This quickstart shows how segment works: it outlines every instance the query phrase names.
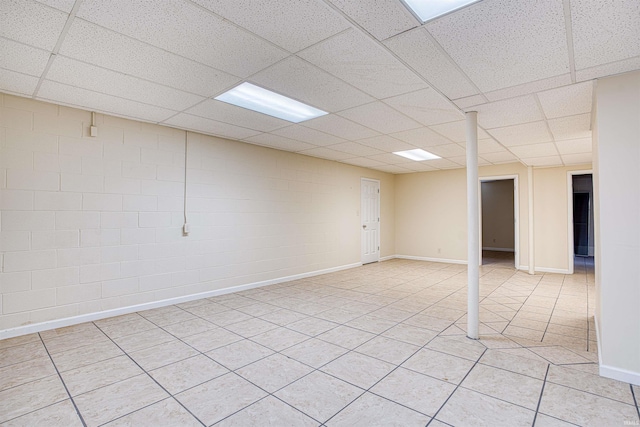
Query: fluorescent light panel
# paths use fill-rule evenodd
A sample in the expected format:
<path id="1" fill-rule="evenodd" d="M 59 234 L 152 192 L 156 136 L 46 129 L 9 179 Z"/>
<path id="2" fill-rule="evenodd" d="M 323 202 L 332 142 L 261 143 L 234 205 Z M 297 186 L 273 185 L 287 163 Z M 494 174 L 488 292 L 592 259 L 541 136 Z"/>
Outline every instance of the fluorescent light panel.
<path id="1" fill-rule="evenodd" d="M 393 152 L 393 154 L 397 155 L 416 161 L 420 161 L 436 159 L 440 159 L 441 157 L 426 151 L 422 149 L 415 149 L 403 151 Z"/>
<path id="2" fill-rule="evenodd" d="M 426 22 L 447 14 L 454 11 L 477 2 L 481 0 L 403 0 L 406 5 L 411 9 L 416 16 L 424 22 Z"/>
<path id="3" fill-rule="evenodd" d="M 297 123 L 328 114 L 328 113 L 287 97 L 252 84 L 245 82 L 214 98 L 217 100 L 255 111 L 292 122 Z"/>

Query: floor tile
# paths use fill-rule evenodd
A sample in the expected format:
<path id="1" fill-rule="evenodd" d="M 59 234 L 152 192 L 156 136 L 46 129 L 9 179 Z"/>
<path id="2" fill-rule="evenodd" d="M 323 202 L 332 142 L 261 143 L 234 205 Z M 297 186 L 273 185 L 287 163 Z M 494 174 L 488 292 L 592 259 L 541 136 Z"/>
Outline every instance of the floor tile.
<path id="1" fill-rule="evenodd" d="M 127 355 L 123 355 L 78 368 L 62 372 L 61 375 L 71 395 L 74 396 L 112 384 L 143 373 L 143 372 Z"/>
<path id="2" fill-rule="evenodd" d="M 112 325 L 102 326 L 101 329 L 106 335 L 112 339 L 114 339 L 141 332 L 158 328 L 156 325 L 140 316 L 137 318 L 124 322 L 117 323 Z"/>
<path id="3" fill-rule="evenodd" d="M 169 333 L 159 328 L 155 328 L 153 329 L 141 332 L 114 339 L 114 341 L 124 352 L 132 352 L 137 351 L 175 340 L 176 338 Z"/>
<path id="4" fill-rule="evenodd" d="M 268 314 L 260 316 L 261 319 L 274 323 L 278 325 L 283 326 L 303 319 L 309 316 L 286 309 L 280 309 L 280 310 L 272 312 Z"/>
<path id="5" fill-rule="evenodd" d="M 214 361 L 203 355 L 198 355 L 162 367 L 149 372 L 149 374 L 171 394 L 176 394 L 220 376 L 226 374 L 228 370 Z"/>
<path id="6" fill-rule="evenodd" d="M 249 364 L 275 353 L 273 351 L 257 343 L 245 339 L 211 351 L 206 354 L 221 364 L 225 367 L 231 370 L 235 370 Z"/>
<path id="7" fill-rule="evenodd" d="M 391 338 L 415 345 L 419 346 L 423 346 L 435 337 L 437 333 L 428 329 L 421 328 L 405 324 L 399 324 L 391 328 L 382 333 L 382 335 Z"/>
<path id="8" fill-rule="evenodd" d="M 539 356 L 547 360 L 553 364 L 589 363 L 591 361 L 570 350 L 559 346 L 545 346 L 541 347 L 531 348 L 530 350 Z"/>
<path id="9" fill-rule="evenodd" d="M 75 397 L 76 404 L 83 418 L 89 427 L 97 426 L 125 415 L 168 397 L 167 393 L 163 390 L 150 378 L 145 373 L 108 386 L 97 389 Z"/>
<path id="10" fill-rule="evenodd" d="M 351 352 L 342 356 L 321 368 L 321 370 L 357 386 L 365 389 L 369 388 L 394 369 L 394 365 L 359 353 Z"/>
<path id="11" fill-rule="evenodd" d="M 454 321 L 451 321 L 421 314 L 412 317 L 405 320 L 403 323 L 406 324 L 431 330 L 438 332 L 438 333 L 448 328 Z"/>
<path id="12" fill-rule="evenodd" d="M 430 416 L 434 415 L 455 389 L 454 385 L 402 368 L 398 368 L 372 388 L 371 392 Z"/>
<path id="13" fill-rule="evenodd" d="M 625 403 L 635 405 L 634 399 L 630 389 L 629 384 L 596 375 L 590 374 L 566 367 L 551 365 L 548 372 L 547 381 L 556 384 L 580 390 Z"/>
<path id="14" fill-rule="evenodd" d="M 56 374 L 55 368 L 49 357 L 43 357 L 34 359 L 0 368 L 0 391 L 49 376 Z"/>
<path id="15" fill-rule="evenodd" d="M 352 427 L 395 426 L 397 427 L 424 426 L 429 422 L 430 418 L 422 414 L 370 393 L 366 393 L 352 403 L 331 419 L 326 425 L 330 427 Z"/>
<path id="16" fill-rule="evenodd" d="M 0 392 L 0 422 L 7 421 L 64 400 L 68 398 L 66 391 L 58 375 L 53 375 L 6 390 Z"/>
<path id="17" fill-rule="evenodd" d="M 275 393 L 275 396 L 281 399 L 320 422 L 324 422 L 351 402 L 365 391 L 352 385 L 319 371 L 315 371 Z"/>
<path id="18" fill-rule="evenodd" d="M 465 337 L 436 337 L 427 344 L 426 348 L 432 349 L 470 360 L 477 361 L 486 349 L 483 345 L 475 341 Z"/>
<path id="19" fill-rule="evenodd" d="M 290 426 L 295 426 L 308 427 L 319 426 L 318 422 L 272 396 L 269 396 L 240 411 L 221 421 L 215 426 L 224 427 L 267 426 L 275 427 Z"/>
<path id="20" fill-rule="evenodd" d="M 488 366 L 477 364 L 461 384 L 461 386 L 511 403 L 516 404 L 535 411 L 539 400 L 543 384 L 543 381 L 526 376 Z"/>
<path id="21" fill-rule="evenodd" d="M 316 339 L 309 339 L 309 340 L 302 342 L 282 351 L 283 355 L 290 357 L 315 368 L 319 368 L 324 365 L 346 353 L 348 350 L 330 343 Z"/>
<path id="22" fill-rule="evenodd" d="M 67 334 L 46 339 L 43 339 L 48 352 L 54 354 L 81 346 L 93 346 L 104 343 L 109 341 L 109 338 L 97 329 L 93 330 L 86 330 Z"/>
<path id="23" fill-rule="evenodd" d="M 252 340 L 275 351 L 281 351 L 285 349 L 308 339 L 308 336 L 292 330 L 282 327 L 281 327 L 252 337 Z"/>
<path id="24" fill-rule="evenodd" d="M 248 406 L 267 395 L 265 392 L 233 373 L 229 373 L 176 395 L 176 399 L 207 426 L 211 425 Z"/>
<path id="25" fill-rule="evenodd" d="M 397 365 L 401 364 L 403 362 L 416 352 L 420 347 L 414 345 L 384 337 L 379 336 L 368 341 L 355 349 L 358 352 Z"/>
<path id="26" fill-rule="evenodd" d="M 375 335 L 364 331 L 344 326 L 340 326 L 318 336 L 317 338 L 345 348 L 352 349 L 375 337 Z"/>
<path id="27" fill-rule="evenodd" d="M 451 355 L 427 349 L 422 349 L 413 356 L 402 365 L 403 367 L 432 377 L 437 379 L 455 384 L 459 384 L 471 369 L 474 365 L 474 362 Z"/>
<path id="28" fill-rule="evenodd" d="M 277 328 L 278 326 L 272 323 L 256 318 L 250 318 L 250 319 L 231 324 L 226 326 L 225 328 L 235 333 L 244 337 L 248 338 L 273 329 Z"/>
<path id="29" fill-rule="evenodd" d="M 572 423 L 579 425 L 606 426 L 620 425 L 627 421 L 639 422 L 637 410 L 634 406 L 584 392 L 547 382 L 542 396 L 539 411 L 544 414 Z"/>
<path id="30" fill-rule="evenodd" d="M 0 351 L 7 348 L 30 343 L 36 342 L 40 342 L 40 338 L 39 334 L 35 333 L 34 334 L 24 335 L 16 337 L 0 340 Z"/>
<path id="31" fill-rule="evenodd" d="M 576 424 L 569 423 L 540 413 L 538 413 L 535 420 L 534 427 L 572 427 Z"/>
<path id="32" fill-rule="evenodd" d="M 490 349 L 485 352 L 479 361 L 479 363 L 510 371 L 516 373 L 543 380 L 547 372 L 548 363 L 527 358 L 497 350 L 492 350 Z"/>
<path id="33" fill-rule="evenodd" d="M 535 412 L 507 402 L 490 397 L 486 395 L 462 388 L 458 388 L 436 416 L 437 419 L 453 426 L 496 427 L 531 426 L 534 418 Z"/>
<path id="34" fill-rule="evenodd" d="M 157 427 L 172 427 L 176 426 L 185 427 L 200 427 L 203 425 L 182 406 L 172 398 L 168 398 L 127 415 L 104 425 L 107 427 L 135 427 L 147 425 Z"/>
<path id="35" fill-rule="evenodd" d="M 70 350 L 50 355 L 59 371 L 62 372 L 92 364 L 124 354 L 122 350 L 110 340 L 93 346 L 87 346 L 75 348 Z"/>
<path id="36" fill-rule="evenodd" d="M 40 358 L 45 358 L 49 357 L 45 348 L 41 341 L 34 341 L 23 344 L 0 349 L 0 368 L 35 359 Z"/>
<path id="37" fill-rule="evenodd" d="M 27 414 L 2 424 L 3 427 L 47 426 L 82 427 L 82 423 L 71 401 L 67 399 L 62 401 Z"/>
<path id="38" fill-rule="evenodd" d="M 311 368 L 295 360 L 280 354 L 274 354 L 249 365 L 236 370 L 237 373 L 254 384 L 271 393 L 289 384 L 312 371 Z"/>
<path id="39" fill-rule="evenodd" d="M 326 320 L 309 317 L 293 323 L 287 325 L 287 328 L 310 336 L 316 336 L 339 326 L 339 324 Z"/>
<path id="40" fill-rule="evenodd" d="M 209 321 L 210 321 L 219 326 L 224 326 L 228 325 L 242 321 L 251 319 L 253 317 L 249 315 L 236 310 L 229 310 L 206 316 L 201 316 L 204 318 Z"/>
<path id="41" fill-rule="evenodd" d="M 379 334 L 393 327 L 397 324 L 396 322 L 372 316 L 368 314 L 352 320 L 346 323 L 346 327 L 347 326 L 365 331 L 371 333 L 375 334 Z"/>
<path id="42" fill-rule="evenodd" d="M 130 353 L 129 356 L 134 359 L 136 363 L 140 365 L 143 369 L 148 371 L 194 356 L 199 353 L 195 349 L 180 341 L 177 340 L 162 344 L 142 350 Z"/>
<path id="43" fill-rule="evenodd" d="M 183 338 L 187 336 L 194 335 L 208 330 L 217 328 L 216 325 L 203 319 L 191 319 L 193 320 L 188 320 L 171 324 L 163 327 L 167 332 L 179 338 Z"/>
<path id="44" fill-rule="evenodd" d="M 234 342 L 240 341 L 244 338 L 222 328 L 217 328 L 182 338 L 183 341 L 197 350 L 201 352 L 206 352 L 225 346 Z"/>

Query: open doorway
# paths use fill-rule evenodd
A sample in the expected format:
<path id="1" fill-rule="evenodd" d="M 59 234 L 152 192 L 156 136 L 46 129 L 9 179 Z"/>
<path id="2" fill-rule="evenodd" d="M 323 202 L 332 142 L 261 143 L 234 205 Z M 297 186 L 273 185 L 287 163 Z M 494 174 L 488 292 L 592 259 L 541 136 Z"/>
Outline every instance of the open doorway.
<path id="1" fill-rule="evenodd" d="M 517 257 L 518 241 L 518 230 L 516 226 L 517 212 L 517 177 L 496 177 L 494 178 L 481 178 L 480 188 L 481 210 L 481 233 L 482 265 L 498 267 L 518 268 L 519 261 Z"/>
<path id="2" fill-rule="evenodd" d="M 570 190 L 569 200 L 570 206 L 569 214 L 570 218 L 569 231 L 569 252 L 570 272 L 585 273 L 593 269 L 594 255 L 594 220 L 593 197 L 593 180 L 592 173 L 583 171 L 577 172 L 570 172 L 569 178 Z"/>

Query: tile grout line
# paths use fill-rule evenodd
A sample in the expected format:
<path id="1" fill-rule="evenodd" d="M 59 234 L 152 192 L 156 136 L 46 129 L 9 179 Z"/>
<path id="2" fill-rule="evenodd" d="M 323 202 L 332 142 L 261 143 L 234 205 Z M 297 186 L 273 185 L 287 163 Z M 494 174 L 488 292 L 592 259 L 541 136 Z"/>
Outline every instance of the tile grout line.
<path id="1" fill-rule="evenodd" d="M 640 408 L 639 403 L 640 403 L 637 397 L 636 397 L 633 385 L 629 384 L 631 391 L 632 396 L 634 400 L 639 420 L 640 420 Z"/>
<path id="2" fill-rule="evenodd" d="M 77 414 L 83 426 L 88 427 L 81 413 L 64 380 L 47 347 L 40 333 L 38 333 L 38 337 L 39 337 L 42 344 L 45 349 L 50 360 L 55 369 L 57 374 L 65 389 L 69 398 L 72 403 Z"/>
<path id="3" fill-rule="evenodd" d="M 534 427 L 536 423 L 536 421 L 539 411 L 543 395 L 546 384 L 549 371 L 551 365 L 549 364 L 548 363 L 547 367 L 541 390 L 534 416 L 532 423 L 532 427 Z"/>

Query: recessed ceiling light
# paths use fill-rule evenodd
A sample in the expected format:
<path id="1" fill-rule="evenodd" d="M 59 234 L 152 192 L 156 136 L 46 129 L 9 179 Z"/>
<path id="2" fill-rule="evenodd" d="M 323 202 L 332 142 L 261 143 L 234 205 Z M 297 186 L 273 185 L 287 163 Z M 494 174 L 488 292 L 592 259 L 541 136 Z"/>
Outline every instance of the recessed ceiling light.
<path id="1" fill-rule="evenodd" d="M 408 7 L 422 22 L 426 22 L 442 16 L 467 6 L 479 1 L 481 0 L 402 0 Z"/>
<path id="2" fill-rule="evenodd" d="M 224 102 L 282 119 L 292 122 L 297 123 L 328 114 L 328 113 L 287 97 L 257 86 L 247 82 L 245 82 L 216 97 L 215 99 Z"/>
<path id="3" fill-rule="evenodd" d="M 410 150 L 394 152 L 392 153 L 415 161 L 420 161 L 436 159 L 440 159 L 441 157 L 421 149 L 414 149 Z"/>

